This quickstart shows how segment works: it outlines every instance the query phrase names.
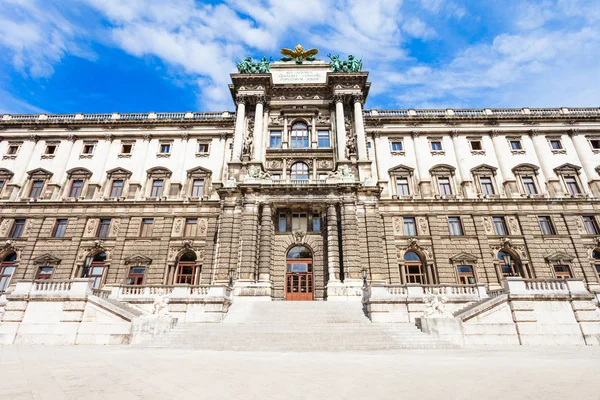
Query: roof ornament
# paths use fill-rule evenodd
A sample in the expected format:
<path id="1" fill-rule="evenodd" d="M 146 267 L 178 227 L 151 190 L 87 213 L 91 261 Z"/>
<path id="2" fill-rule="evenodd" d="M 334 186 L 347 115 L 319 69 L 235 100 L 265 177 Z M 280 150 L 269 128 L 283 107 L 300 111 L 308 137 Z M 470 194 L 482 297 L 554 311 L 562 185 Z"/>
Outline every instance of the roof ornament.
<path id="1" fill-rule="evenodd" d="M 253 61 L 252 57 L 247 57 L 242 61 L 237 63 L 238 72 L 241 74 L 265 74 L 270 72 L 270 63 L 272 59 L 267 60 L 265 56 L 259 61 Z"/>
<path id="2" fill-rule="evenodd" d="M 315 55 L 318 53 L 318 49 L 310 49 L 305 52 L 302 45 L 298 44 L 293 50 L 285 48 L 283 48 L 279 51 L 285 56 L 281 58 L 281 61 L 290 61 L 295 60 L 296 64 L 301 64 L 305 61 L 315 61 Z"/>
<path id="3" fill-rule="evenodd" d="M 331 60 L 331 66 L 332 72 L 350 73 L 359 72 L 362 70 L 362 60 L 357 60 L 353 55 L 349 55 L 347 60 L 344 61 L 340 60 L 340 55 L 334 55 L 328 54 L 328 56 Z"/>

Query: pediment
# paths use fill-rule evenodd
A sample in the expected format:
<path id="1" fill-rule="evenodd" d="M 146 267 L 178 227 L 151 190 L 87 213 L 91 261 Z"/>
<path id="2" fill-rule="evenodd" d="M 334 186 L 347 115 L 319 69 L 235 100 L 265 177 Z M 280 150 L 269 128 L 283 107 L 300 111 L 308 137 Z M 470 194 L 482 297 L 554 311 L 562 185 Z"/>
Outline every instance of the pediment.
<path id="1" fill-rule="evenodd" d="M 122 177 L 129 178 L 132 174 L 132 172 L 123 168 L 119 167 L 108 170 L 107 173 L 106 171 L 108 177 Z"/>
<path id="2" fill-rule="evenodd" d="M 69 177 L 74 177 L 72 176 L 79 177 L 84 177 L 88 178 L 92 176 L 93 174 L 91 170 L 81 167 L 77 167 L 71 169 L 67 171 L 66 172 Z"/>
<path id="3" fill-rule="evenodd" d="M 452 166 L 447 164 L 439 164 L 434 166 L 430 169 L 430 173 L 433 174 L 453 174 L 456 168 Z"/>
<path id="4" fill-rule="evenodd" d="M 388 172 L 391 174 L 397 174 L 401 173 L 408 174 L 412 174 L 414 170 L 414 168 L 401 164 L 389 169 Z"/>
<path id="5" fill-rule="evenodd" d="M 472 174 L 473 173 L 477 173 L 482 174 L 484 173 L 495 174 L 497 168 L 493 166 L 486 164 L 481 164 L 471 169 Z"/>
<path id="6" fill-rule="evenodd" d="M 141 255 L 135 255 L 125 259 L 124 262 L 126 264 L 137 264 L 142 265 L 140 264 L 148 265 L 152 263 L 152 259 L 148 257 Z"/>
<path id="7" fill-rule="evenodd" d="M 455 254 L 456 255 L 450 257 L 450 261 L 454 263 L 455 262 L 460 262 L 464 261 L 469 262 L 477 262 L 479 258 L 469 253 L 463 252 L 459 252 L 461 253 Z"/>
<path id="8" fill-rule="evenodd" d="M 570 163 L 566 163 L 554 168 L 554 172 L 561 173 L 576 173 L 582 168 L 578 166 Z"/>
<path id="9" fill-rule="evenodd" d="M 539 167 L 533 164 L 525 163 L 516 166 L 512 169 L 513 173 L 536 173 L 539 169 Z"/>
<path id="10" fill-rule="evenodd" d="M 148 176 L 160 178 L 160 177 L 167 178 L 171 177 L 172 173 L 172 171 L 165 167 L 162 167 L 158 166 L 160 167 L 156 167 L 150 168 L 147 172 Z"/>
<path id="11" fill-rule="evenodd" d="M 28 176 L 31 178 L 50 178 L 53 174 L 53 173 L 45 169 L 41 168 L 37 168 L 35 169 L 27 172 Z"/>
<path id="12" fill-rule="evenodd" d="M 545 257 L 545 258 L 548 262 L 561 261 L 566 261 L 571 262 L 574 258 L 574 256 L 568 254 L 563 252 L 555 252 L 550 255 Z"/>
<path id="13" fill-rule="evenodd" d="M 194 168 L 187 170 L 187 175 L 188 177 L 195 176 L 210 176 L 212 173 L 212 171 L 208 169 L 199 166 Z"/>
<path id="14" fill-rule="evenodd" d="M 58 264 L 63 260 L 49 253 L 47 253 L 33 259 L 33 263 L 36 264 L 54 265 Z"/>
<path id="15" fill-rule="evenodd" d="M 0 178 L 8 181 L 9 180 L 14 176 L 14 174 L 13 172 L 9 170 L 4 168 L 0 168 Z"/>

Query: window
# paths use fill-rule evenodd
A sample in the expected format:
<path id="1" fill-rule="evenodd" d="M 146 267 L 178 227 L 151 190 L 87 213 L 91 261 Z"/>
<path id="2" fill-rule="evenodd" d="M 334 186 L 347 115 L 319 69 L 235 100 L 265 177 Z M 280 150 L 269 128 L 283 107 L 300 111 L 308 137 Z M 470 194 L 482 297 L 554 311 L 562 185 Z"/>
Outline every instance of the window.
<path id="1" fill-rule="evenodd" d="M 397 192 L 398 196 L 409 196 L 410 194 L 408 179 L 407 177 L 398 177 L 397 179 L 396 177 L 397 187 Z"/>
<path id="2" fill-rule="evenodd" d="M 121 197 L 122 196 L 123 188 L 124 181 L 120 179 L 116 179 L 115 181 L 114 179 L 111 186 L 110 197 L 115 198 Z"/>
<path id="3" fill-rule="evenodd" d="M 39 267 L 39 268 L 35 278 L 37 280 L 47 280 L 51 279 L 53 272 L 54 267 L 46 266 Z"/>
<path id="4" fill-rule="evenodd" d="M 441 141 L 431 141 L 431 150 L 434 151 L 441 151 L 442 149 L 442 145 Z"/>
<path id="5" fill-rule="evenodd" d="M 550 139 L 549 142 L 550 146 L 552 150 L 559 150 L 563 149 L 563 147 L 560 139 Z"/>
<path id="6" fill-rule="evenodd" d="M 577 182 L 577 179 L 573 176 L 565 176 L 564 178 L 567 189 L 569 193 L 569 194 L 574 195 L 581 194 L 581 191 Z"/>
<path id="7" fill-rule="evenodd" d="M 492 195 L 495 193 L 491 177 L 485 177 L 481 176 L 480 179 L 481 190 L 483 195 Z"/>
<path id="8" fill-rule="evenodd" d="M 600 139 L 589 139 L 590 146 L 595 150 L 600 150 Z"/>
<path id="9" fill-rule="evenodd" d="M 122 144 L 121 150 L 121 154 L 131 154 L 133 145 L 131 144 Z"/>
<path id="10" fill-rule="evenodd" d="M 481 140 L 471 140 L 469 141 L 471 148 L 471 150 L 474 151 L 479 151 L 483 150 L 483 148 Z"/>
<path id="11" fill-rule="evenodd" d="M 197 219 L 193 218 L 187 218 L 185 222 L 184 233 L 184 237 L 192 237 L 197 236 Z"/>
<path id="12" fill-rule="evenodd" d="M 36 180 L 32 182 L 32 185 L 30 191 L 29 197 L 34 199 L 38 199 L 41 195 L 44 184 L 44 181 L 40 180 Z"/>
<path id="13" fill-rule="evenodd" d="M 9 285 L 13 273 L 16 267 L 15 264 L 17 257 L 16 253 L 13 252 L 6 255 L 0 264 L 0 293 L 5 292 Z"/>
<path id="14" fill-rule="evenodd" d="M 303 123 L 295 123 L 292 127 L 291 133 L 291 137 L 290 148 L 309 148 L 309 134 L 307 125 Z"/>
<path id="15" fill-rule="evenodd" d="M 538 219 L 539 224 L 543 235 L 554 235 L 555 233 L 549 216 L 539 216 Z"/>
<path id="16" fill-rule="evenodd" d="M 89 266 L 85 266 L 82 271 L 82 278 L 89 278 L 92 282 L 92 289 L 99 289 L 103 279 L 106 267 L 105 262 L 107 257 L 106 253 L 99 253 L 93 257 L 89 256 L 88 257 L 89 260 L 91 258 Z"/>
<path id="17" fill-rule="evenodd" d="M 586 232 L 591 235 L 599 235 L 599 228 L 594 216 L 583 216 L 583 219 Z"/>
<path id="18" fill-rule="evenodd" d="M 162 154 L 169 154 L 171 150 L 171 144 L 169 143 L 161 143 L 160 146 L 159 152 Z"/>
<path id="19" fill-rule="evenodd" d="M 301 231 L 306 232 L 307 230 L 307 214 L 305 213 L 292 213 L 292 231 Z"/>
<path id="20" fill-rule="evenodd" d="M 320 232 L 321 230 L 321 221 L 320 216 L 318 213 L 314 213 L 312 217 L 312 231 L 315 232 Z"/>
<path id="21" fill-rule="evenodd" d="M 278 231 L 281 232 L 286 232 L 287 230 L 287 216 L 285 213 L 281 213 L 279 214 L 278 227 Z"/>
<path id="22" fill-rule="evenodd" d="M 69 195 L 69 197 L 74 198 L 78 198 L 81 196 L 84 182 L 83 180 L 75 180 L 72 182 L 71 189 Z"/>
<path id="23" fill-rule="evenodd" d="M 4 180 L 0 180 L 0 194 L 1 194 L 3 189 L 5 185 L 5 181 Z"/>
<path id="24" fill-rule="evenodd" d="M 110 228 L 111 220 L 112 219 L 100 219 L 100 220 L 97 232 L 97 237 L 105 238 L 108 237 Z"/>
<path id="25" fill-rule="evenodd" d="M 317 132 L 318 142 L 318 147 L 321 148 L 327 148 L 331 147 L 330 142 L 329 130 L 320 130 Z"/>
<path id="26" fill-rule="evenodd" d="M 309 178 L 309 170 L 308 165 L 302 162 L 298 162 L 294 164 L 293 164 L 291 168 L 291 179 L 294 180 L 308 180 Z"/>
<path id="27" fill-rule="evenodd" d="M 195 179 L 193 180 L 192 191 L 191 196 L 200 198 L 203 197 L 204 181 L 204 179 Z"/>
<path id="28" fill-rule="evenodd" d="M 403 143 L 399 141 L 395 141 L 391 143 L 391 148 L 393 152 L 399 152 L 403 151 Z"/>
<path id="29" fill-rule="evenodd" d="M 523 176 L 522 179 L 523 184 L 525 191 L 526 195 L 533 195 L 537 194 L 537 189 L 535 183 L 534 178 L 530 176 Z"/>
<path id="30" fill-rule="evenodd" d="M 413 217 L 405 217 L 404 219 L 403 217 L 404 232 L 405 236 L 415 236 L 417 235 L 416 230 L 415 218 Z"/>
<path id="31" fill-rule="evenodd" d="M 508 233 L 504 217 L 493 217 L 493 224 L 495 235 L 501 236 L 505 236 L 509 234 Z"/>
<path id="32" fill-rule="evenodd" d="M 152 235 L 153 230 L 154 220 L 153 218 L 143 218 L 141 224 L 140 233 L 140 237 L 151 237 Z"/>
<path id="33" fill-rule="evenodd" d="M 464 265 L 460 265 L 458 266 L 457 267 L 457 271 L 459 284 L 474 284 L 476 283 L 474 274 L 472 266 Z"/>
<path id="34" fill-rule="evenodd" d="M 520 276 L 519 271 L 515 262 L 515 258 L 510 254 L 504 251 L 499 251 L 498 254 L 499 263 L 502 275 L 506 277 L 516 276 Z"/>
<path id="35" fill-rule="evenodd" d="M 270 131 L 269 142 L 269 147 L 272 148 L 281 148 L 282 140 L 282 132 L 280 131 Z"/>
<path id="36" fill-rule="evenodd" d="M 520 140 L 510 140 L 509 142 L 511 150 L 521 150 L 523 149 L 522 144 Z"/>
<path id="37" fill-rule="evenodd" d="M 567 265 L 553 265 L 554 269 L 555 275 L 557 279 L 569 279 L 573 277 L 571 271 L 570 267 Z"/>
<path id="38" fill-rule="evenodd" d="M 463 231 L 461 222 L 460 217 L 448 217 L 449 231 L 451 236 L 463 236 Z"/>
<path id="39" fill-rule="evenodd" d="M 425 276 L 422 263 L 420 257 L 416 253 L 412 252 L 407 252 L 404 257 L 405 263 L 405 271 L 406 283 L 412 283 L 425 284 Z"/>
<path id="40" fill-rule="evenodd" d="M 195 263 L 196 259 L 196 255 L 191 252 L 185 254 L 179 259 L 178 266 L 178 270 L 176 284 L 194 284 L 196 272 L 196 265 Z"/>
<path id="41" fill-rule="evenodd" d="M 8 147 L 7 154 L 8 155 L 15 155 L 17 154 L 20 147 L 19 145 L 11 145 Z"/>
<path id="42" fill-rule="evenodd" d="M 57 219 L 54 226 L 53 230 L 52 237 L 57 238 L 62 238 L 65 236 L 68 220 L 66 219 Z"/>
<path id="43" fill-rule="evenodd" d="M 54 155 L 56 151 L 57 146 L 55 145 L 47 145 L 45 150 L 44 154 L 49 155 Z"/>
<path id="44" fill-rule="evenodd" d="M 15 219 L 9 235 L 12 238 L 19 238 L 22 236 L 24 229 L 26 221 L 25 219 Z"/>
<path id="45" fill-rule="evenodd" d="M 452 195 L 452 191 L 449 179 L 448 177 L 439 177 L 438 180 L 440 195 Z"/>
<path id="46" fill-rule="evenodd" d="M 599 250 L 595 250 L 594 252 L 593 250 L 592 256 L 594 263 L 595 269 L 598 276 L 600 277 L 600 252 Z"/>
<path id="47" fill-rule="evenodd" d="M 143 285 L 145 272 L 145 267 L 141 266 L 137 266 L 133 267 L 130 267 L 127 282 L 128 285 Z"/>
<path id="48" fill-rule="evenodd" d="M 154 179 L 152 183 L 152 185 L 150 197 L 161 197 L 163 192 L 163 183 L 164 183 L 162 179 Z"/>
<path id="49" fill-rule="evenodd" d="M 209 149 L 209 144 L 207 143 L 199 143 L 197 152 L 200 153 L 208 153 Z"/>
<path id="50" fill-rule="evenodd" d="M 93 154 L 95 146 L 96 145 L 90 144 L 86 144 L 83 146 L 83 150 L 82 153 L 85 154 Z"/>

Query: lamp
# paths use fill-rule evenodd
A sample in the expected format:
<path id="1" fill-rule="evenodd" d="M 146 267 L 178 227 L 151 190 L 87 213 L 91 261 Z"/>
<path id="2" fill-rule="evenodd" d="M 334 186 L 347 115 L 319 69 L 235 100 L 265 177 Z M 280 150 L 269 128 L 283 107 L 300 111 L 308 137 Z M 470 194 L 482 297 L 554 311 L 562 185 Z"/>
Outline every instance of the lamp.
<path id="1" fill-rule="evenodd" d="M 510 255 L 505 253 L 503 256 L 503 261 L 506 266 L 511 266 L 511 259 Z"/>
<path id="2" fill-rule="evenodd" d="M 361 271 L 361 275 L 363 280 L 363 286 L 366 287 L 367 285 L 367 271 L 366 269 L 362 269 Z"/>
<path id="3" fill-rule="evenodd" d="M 83 278 L 89 277 L 90 268 L 94 258 L 92 255 L 88 255 L 85 259 L 83 266 L 82 277 Z"/>
<path id="4" fill-rule="evenodd" d="M 234 269 L 229 269 L 228 274 L 228 285 L 230 288 L 233 287 L 233 281 Z"/>

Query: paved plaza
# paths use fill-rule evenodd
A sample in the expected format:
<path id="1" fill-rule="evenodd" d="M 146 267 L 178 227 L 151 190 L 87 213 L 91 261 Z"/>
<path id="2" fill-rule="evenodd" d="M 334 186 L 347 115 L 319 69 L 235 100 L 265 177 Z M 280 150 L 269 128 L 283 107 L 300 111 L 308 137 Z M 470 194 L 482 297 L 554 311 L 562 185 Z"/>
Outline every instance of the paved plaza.
<path id="1" fill-rule="evenodd" d="M 600 364 L 600 348 L 535 348 L 420 350 L 362 353 L 269 353 L 196 351 L 181 349 L 154 349 L 130 347 L 82 347 L 5 346 L 0 349 L 0 399 L 30 399 L 262 399 L 471 399 L 600 399 L 600 388 L 597 375 Z"/>

